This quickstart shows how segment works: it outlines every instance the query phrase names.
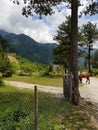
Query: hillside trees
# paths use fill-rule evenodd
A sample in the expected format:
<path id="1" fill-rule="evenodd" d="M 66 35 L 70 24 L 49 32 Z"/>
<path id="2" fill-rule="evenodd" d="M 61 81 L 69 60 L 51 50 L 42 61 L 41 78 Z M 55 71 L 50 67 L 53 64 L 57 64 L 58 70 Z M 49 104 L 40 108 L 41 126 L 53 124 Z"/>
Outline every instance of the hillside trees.
<path id="1" fill-rule="evenodd" d="M 4 76 L 8 77 L 12 75 L 14 71 L 13 70 L 12 65 L 11 65 L 7 55 L 3 50 L 1 45 L 0 47 L 0 72 L 2 75 L 2 76 L 6 77 Z"/>
<path id="2" fill-rule="evenodd" d="M 58 27 L 57 34 L 58 35 L 54 36 L 54 40 L 56 40 L 59 44 L 56 48 L 55 47 L 53 51 L 54 57 L 54 62 L 58 64 L 60 64 L 64 66 L 65 72 L 65 74 L 67 69 L 68 71 L 69 61 L 70 52 L 71 40 L 71 36 L 70 38 L 71 34 L 71 18 L 72 17 L 68 16 L 66 17 L 66 21 L 64 22 L 59 26 Z M 83 39 L 83 38 L 80 28 L 78 28 L 78 42 L 81 43 Z M 80 51 L 78 51 L 78 52 L 80 56 L 82 52 Z M 77 44 L 80 45 L 82 44 Z"/>
<path id="3" fill-rule="evenodd" d="M 0 70 L 1 76 L 11 76 L 13 72 L 12 65 L 11 65 L 7 55 L 7 52 L 11 50 L 11 46 L 9 44 L 5 39 L 0 36 Z"/>
<path id="4" fill-rule="evenodd" d="M 83 25 L 82 30 L 82 31 L 84 38 L 84 45 L 88 46 L 87 47 L 87 49 L 88 55 L 87 53 L 88 57 L 87 55 L 88 65 L 88 72 L 91 73 L 91 51 L 93 48 L 93 44 L 98 38 L 98 32 L 97 25 L 96 24 L 92 24 L 91 22 L 86 23 L 88 24 Z"/>
<path id="5" fill-rule="evenodd" d="M 69 4 L 69 6 L 71 10 L 71 43 L 70 56 L 69 73 L 69 74 L 73 75 L 72 89 L 71 98 L 72 96 L 71 100 L 69 99 L 72 103 L 78 105 L 80 101 L 80 96 L 78 88 L 78 67 L 77 63 L 78 55 L 77 38 L 77 34 L 78 18 L 78 7 L 80 4 L 80 0 L 46 0 L 48 1 L 44 0 L 33 0 L 35 1 L 29 0 L 23 0 L 26 5 L 23 9 L 21 13 L 27 17 L 29 16 L 27 15 L 33 15 L 34 11 L 37 15 L 38 13 L 40 17 L 43 15 L 49 15 L 47 14 L 52 15 L 54 13 L 53 10 L 53 6 L 57 6 L 58 5 L 62 2 L 70 3 Z M 92 0 L 91 1 L 92 3 L 87 8 L 87 13 L 93 13 L 91 12 L 97 13 L 98 8 L 96 8 L 96 7 L 98 3 L 98 1 L 96 2 L 95 2 Z M 19 3 L 19 1 L 17 0 L 11 0 L 15 2 L 16 1 L 18 5 Z"/>
<path id="6" fill-rule="evenodd" d="M 4 39 L 0 34 L 0 44 L 2 47 L 3 51 L 8 52 L 15 52 L 15 49 L 10 45 L 6 39 Z"/>
<path id="7" fill-rule="evenodd" d="M 66 21 L 61 24 L 58 28 L 57 34 L 58 35 L 54 36 L 54 40 L 55 40 L 60 44 L 53 50 L 54 58 L 55 58 L 54 62 L 58 64 L 60 64 L 64 66 L 65 72 L 66 74 L 66 69 L 68 69 L 69 63 L 70 50 L 70 46 L 71 42 L 70 44 L 71 38 L 70 40 L 71 30 L 71 20 L 70 16 L 68 17 L 66 17 Z"/>
<path id="8" fill-rule="evenodd" d="M 96 50 L 92 58 L 92 66 L 97 69 L 98 67 L 98 50 Z"/>

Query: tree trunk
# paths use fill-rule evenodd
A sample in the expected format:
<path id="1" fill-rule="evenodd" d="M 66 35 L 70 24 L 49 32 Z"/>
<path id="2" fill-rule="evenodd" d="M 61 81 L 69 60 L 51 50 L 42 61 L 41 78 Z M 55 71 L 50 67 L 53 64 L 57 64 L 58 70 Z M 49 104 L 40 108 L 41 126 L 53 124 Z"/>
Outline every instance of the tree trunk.
<path id="1" fill-rule="evenodd" d="M 78 105 L 80 101 L 80 94 L 78 88 L 78 47 L 77 40 L 78 36 L 77 38 L 78 26 L 78 0 L 72 0 L 71 5 L 71 51 L 70 55 L 71 53 L 70 60 L 70 74 L 71 72 L 73 76 L 72 89 L 73 93 L 72 91 L 72 103 L 76 105 Z"/>
<path id="2" fill-rule="evenodd" d="M 66 75 L 66 70 L 67 66 L 65 62 L 64 67 L 64 71 Z"/>
<path id="3" fill-rule="evenodd" d="M 72 75 L 68 74 L 67 76 L 63 78 L 63 93 L 66 99 L 67 100 L 71 102 L 72 98 Z"/>
<path id="4" fill-rule="evenodd" d="M 70 77 L 74 77 L 69 79 L 71 81 L 66 83 L 69 84 L 68 87 L 69 85 L 69 90 L 72 86 L 72 90 L 71 94 L 72 93 L 71 97 L 71 101 L 74 105 L 78 105 L 80 101 L 80 95 L 78 87 L 78 49 L 77 40 L 77 36 L 78 20 L 78 0 L 72 0 L 71 3 L 71 41 L 70 56 L 69 71 L 68 73 L 70 73 L 68 74 L 72 76 Z M 70 102 L 70 97 L 69 100 Z M 65 81 L 66 82 L 66 78 Z"/>
<path id="5" fill-rule="evenodd" d="M 90 60 L 90 55 L 91 47 L 90 49 L 90 44 L 89 42 L 88 53 L 88 72 L 91 73 Z"/>

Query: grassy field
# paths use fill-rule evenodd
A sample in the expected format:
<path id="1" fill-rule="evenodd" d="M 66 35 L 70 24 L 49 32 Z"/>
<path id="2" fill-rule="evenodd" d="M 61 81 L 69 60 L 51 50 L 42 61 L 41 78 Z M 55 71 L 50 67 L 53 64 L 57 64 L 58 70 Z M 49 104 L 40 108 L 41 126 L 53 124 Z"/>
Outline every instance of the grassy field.
<path id="1" fill-rule="evenodd" d="M 9 78 L 6 78 L 6 80 L 16 81 L 20 81 L 28 83 L 38 84 L 48 86 L 61 87 L 63 86 L 63 77 L 59 76 L 51 77 L 47 77 L 49 76 L 45 77 L 35 76 L 36 75 L 32 76 L 19 76 L 15 75 Z"/>
<path id="2" fill-rule="evenodd" d="M 38 122 L 39 130 L 79 130 L 80 127 L 81 129 L 82 130 L 98 130 L 92 125 L 94 125 L 91 119 L 90 113 L 94 111 L 90 105 L 84 104 L 80 106 L 74 106 L 72 105 L 63 98 L 59 98 L 54 96 L 54 95 L 47 93 L 38 92 L 38 103 L 39 101 L 38 110 L 39 108 Z M 0 88 L 0 130 L 34 130 L 34 94 L 33 90 L 25 89 L 20 90 L 20 89 L 13 87 L 9 86 L 5 86 L 5 87 Z"/>

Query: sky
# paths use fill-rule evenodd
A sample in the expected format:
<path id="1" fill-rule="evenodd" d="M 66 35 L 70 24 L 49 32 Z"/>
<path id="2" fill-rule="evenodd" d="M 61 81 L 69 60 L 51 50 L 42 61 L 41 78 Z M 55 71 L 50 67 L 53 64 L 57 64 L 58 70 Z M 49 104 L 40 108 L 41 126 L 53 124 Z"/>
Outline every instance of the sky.
<path id="1" fill-rule="evenodd" d="M 25 34 L 29 36 L 38 42 L 43 43 L 53 43 L 57 42 L 53 40 L 53 36 L 57 34 L 58 26 L 67 19 L 65 19 L 65 16 L 67 16 L 70 14 L 70 10 L 69 9 L 65 9 L 65 3 L 63 3 L 58 7 L 63 11 L 59 12 L 58 12 L 56 8 L 54 8 L 55 12 L 56 13 L 51 16 L 43 17 L 43 19 L 38 19 L 38 16 L 34 16 L 33 19 L 30 15 L 27 19 L 26 17 L 22 15 L 21 11 L 23 6 L 22 0 L 20 5 L 13 4 L 10 0 L 0 0 L 0 29 L 1 29 L 8 32 L 18 34 Z M 89 21 L 93 23 L 96 23 L 98 28 L 98 15 L 92 16 L 84 16 L 84 15 L 80 18 L 79 19 L 79 26 L 82 26 L 82 24 L 86 24 Z M 83 6 L 79 8 L 79 12 L 85 9 L 85 6 L 84 6 Z M 86 1 L 82 0 L 84 4 L 85 5 L 87 5 Z"/>

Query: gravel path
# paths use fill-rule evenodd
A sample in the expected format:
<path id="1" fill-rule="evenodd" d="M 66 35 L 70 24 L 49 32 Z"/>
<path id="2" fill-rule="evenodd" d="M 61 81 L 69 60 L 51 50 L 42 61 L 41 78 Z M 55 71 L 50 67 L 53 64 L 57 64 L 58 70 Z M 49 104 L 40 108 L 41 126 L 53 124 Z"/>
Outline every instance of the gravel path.
<path id="1" fill-rule="evenodd" d="M 85 99 L 85 100 L 90 101 L 96 105 L 98 106 L 98 79 L 93 77 L 92 76 L 90 80 L 90 84 L 86 84 L 85 79 L 83 81 L 83 87 L 79 88 L 81 96 Z M 13 81 L 5 81 L 6 83 L 17 87 L 21 89 L 23 88 L 27 88 L 34 89 L 34 86 L 37 85 L 38 86 L 38 90 L 46 92 L 48 92 L 56 94 L 58 96 L 63 96 L 63 89 L 61 88 L 49 86 L 47 86 L 49 87 L 35 84 L 30 84 L 21 82 Z"/>
<path id="2" fill-rule="evenodd" d="M 14 81 L 5 81 L 5 83 L 10 85 L 15 86 L 21 89 L 25 88 L 34 89 L 34 86 L 37 86 L 38 90 L 40 91 L 52 93 L 57 95 L 58 96 L 63 96 L 63 89 L 61 88 L 49 86 L 45 86 L 36 84 L 32 84 L 20 82 Z"/>
<path id="3" fill-rule="evenodd" d="M 85 98 L 85 100 L 90 101 L 98 107 L 98 78 L 91 77 L 90 80 L 90 84 L 86 84 L 85 78 L 83 81 L 83 87 L 80 88 L 80 93 L 83 98 Z"/>

